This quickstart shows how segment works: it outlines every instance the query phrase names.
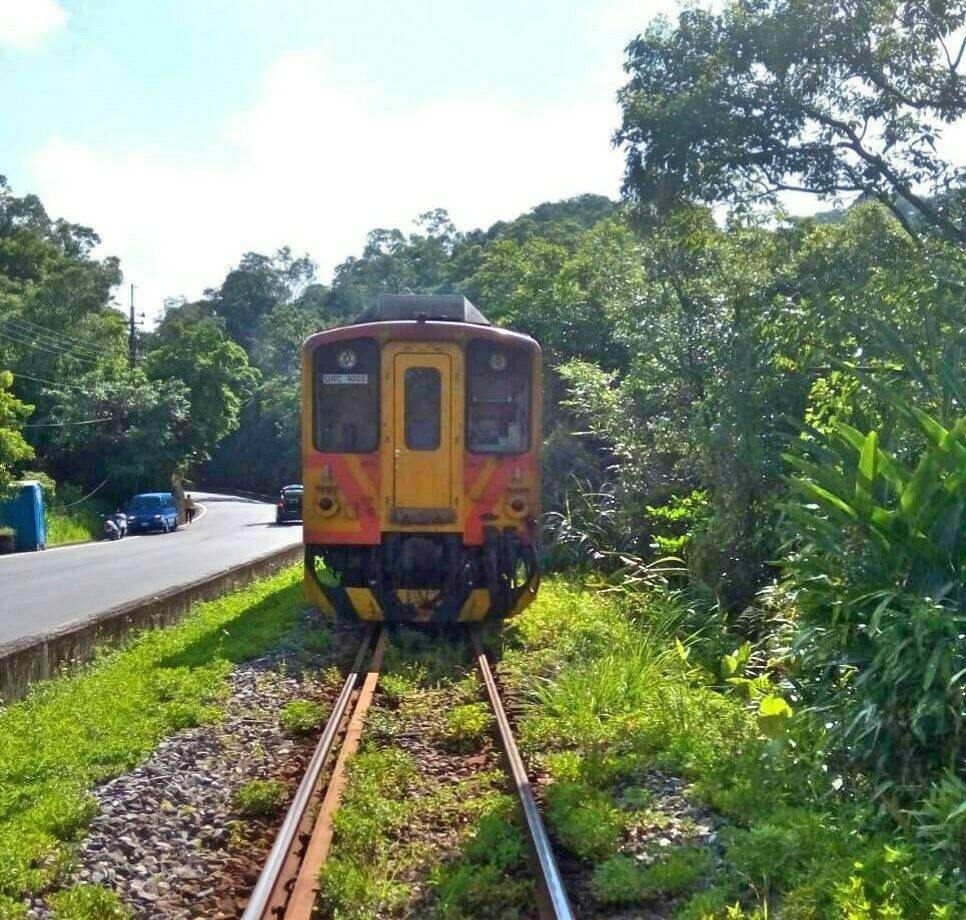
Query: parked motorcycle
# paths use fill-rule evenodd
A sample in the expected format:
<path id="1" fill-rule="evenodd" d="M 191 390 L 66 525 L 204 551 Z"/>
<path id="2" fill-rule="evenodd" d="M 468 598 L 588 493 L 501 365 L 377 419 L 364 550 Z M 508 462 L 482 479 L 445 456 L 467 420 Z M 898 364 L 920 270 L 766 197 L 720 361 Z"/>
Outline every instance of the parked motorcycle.
<path id="1" fill-rule="evenodd" d="M 105 515 L 104 519 L 103 538 L 113 540 L 122 539 L 127 533 L 128 528 L 127 521 L 127 516 L 121 512 L 117 512 L 111 515 Z"/>
<path id="2" fill-rule="evenodd" d="M 128 530 L 127 515 L 119 510 L 112 517 L 120 532 L 120 538 L 127 536 Z"/>

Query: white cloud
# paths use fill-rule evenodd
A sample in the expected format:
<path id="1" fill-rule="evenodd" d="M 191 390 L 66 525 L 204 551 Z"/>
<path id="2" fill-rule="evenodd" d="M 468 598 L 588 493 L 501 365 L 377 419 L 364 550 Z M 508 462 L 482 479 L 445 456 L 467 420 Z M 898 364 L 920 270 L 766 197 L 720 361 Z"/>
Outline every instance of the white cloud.
<path id="1" fill-rule="evenodd" d="M 22 50 L 32 50 L 40 46 L 48 36 L 64 26 L 67 18 L 65 10 L 56 0 L 0 0 L 0 45 L 6 44 Z"/>
<path id="2" fill-rule="evenodd" d="M 335 264 L 360 249 L 366 232 L 376 226 L 408 226 L 414 215 L 434 207 L 447 207 L 458 226 L 468 228 L 515 216 L 540 202 L 590 191 L 617 195 L 623 159 L 609 144 L 618 117 L 612 89 L 558 107 L 531 109 L 523 95 L 517 101 L 459 95 L 387 112 L 379 99 L 339 81 L 319 53 L 291 52 L 281 55 L 267 73 L 255 104 L 231 117 L 209 144 L 223 153 L 219 167 L 160 157 L 152 152 L 94 148 L 57 138 L 44 145 L 31 160 L 37 190 L 51 212 L 94 226 L 103 237 L 105 252 L 120 254 L 127 281 L 139 285 L 142 308 L 154 313 L 165 295 L 197 296 L 207 286 L 216 285 L 244 250 L 270 251 L 285 243 L 318 259 L 324 279 Z"/>

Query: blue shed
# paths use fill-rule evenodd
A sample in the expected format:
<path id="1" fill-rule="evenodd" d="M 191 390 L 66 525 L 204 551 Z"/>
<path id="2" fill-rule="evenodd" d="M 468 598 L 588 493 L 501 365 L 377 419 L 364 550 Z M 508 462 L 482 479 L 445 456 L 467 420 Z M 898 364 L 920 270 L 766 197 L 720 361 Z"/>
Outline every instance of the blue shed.
<path id="1" fill-rule="evenodd" d="M 0 502 L 0 526 L 8 526 L 14 528 L 16 548 L 19 551 L 46 549 L 46 531 L 43 493 L 40 483 L 36 481 L 24 481 L 11 484 L 12 496 L 5 501 Z"/>

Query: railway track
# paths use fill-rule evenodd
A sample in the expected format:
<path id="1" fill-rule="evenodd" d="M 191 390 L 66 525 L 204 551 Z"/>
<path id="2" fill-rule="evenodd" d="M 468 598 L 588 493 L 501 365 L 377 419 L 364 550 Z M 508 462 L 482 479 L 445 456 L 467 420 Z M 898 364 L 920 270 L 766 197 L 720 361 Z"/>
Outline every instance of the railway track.
<path id="1" fill-rule="evenodd" d="M 334 816 L 346 785 L 346 762 L 358 749 L 366 716 L 376 689 L 387 639 L 385 630 L 371 626 L 365 635 L 291 805 L 243 914 L 243 920 L 310 920 L 318 896 L 319 874 L 328 856 L 332 840 Z M 475 660 L 496 723 L 498 739 L 519 806 L 537 888 L 539 913 L 543 920 L 572 920 L 573 915 L 555 858 L 485 652 L 475 631 L 471 636 Z"/>

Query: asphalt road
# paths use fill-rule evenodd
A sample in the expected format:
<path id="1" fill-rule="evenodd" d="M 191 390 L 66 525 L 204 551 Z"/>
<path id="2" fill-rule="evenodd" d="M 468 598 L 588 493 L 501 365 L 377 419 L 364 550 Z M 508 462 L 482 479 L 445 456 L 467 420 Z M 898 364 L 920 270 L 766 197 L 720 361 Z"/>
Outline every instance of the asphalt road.
<path id="1" fill-rule="evenodd" d="M 169 534 L 133 535 L 119 541 L 105 541 L 0 557 L 0 644 L 55 628 L 98 612 L 189 582 L 301 541 L 301 524 L 275 525 L 273 505 L 226 496 L 192 492 L 192 496 L 203 507 L 194 523 Z"/>

